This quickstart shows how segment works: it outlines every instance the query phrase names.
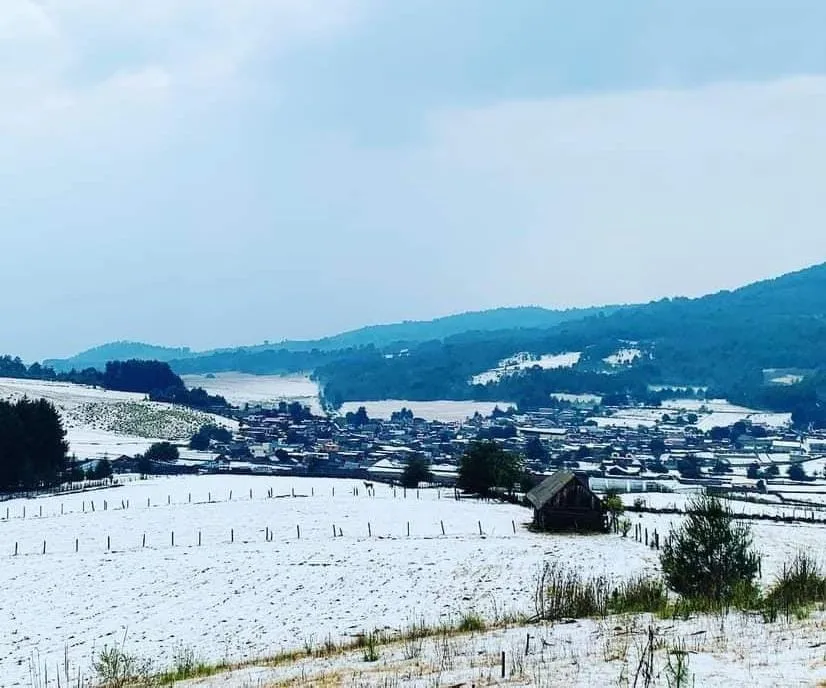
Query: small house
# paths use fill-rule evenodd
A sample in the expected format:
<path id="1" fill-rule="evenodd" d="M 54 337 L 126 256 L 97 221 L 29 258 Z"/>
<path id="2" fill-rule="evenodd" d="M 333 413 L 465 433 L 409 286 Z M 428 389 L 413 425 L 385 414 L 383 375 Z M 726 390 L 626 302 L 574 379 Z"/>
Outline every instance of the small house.
<path id="1" fill-rule="evenodd" d="M 534 509 L 534 526 L 543 530 L 563 530 L 604 531 L 606 527 L 606 514 L 602 501 L 588 486 L 587 482 L 570 471 L 563 470 L 555 473 L 544 480 L 537 486 L 527 493 L 526 497 Z"/>

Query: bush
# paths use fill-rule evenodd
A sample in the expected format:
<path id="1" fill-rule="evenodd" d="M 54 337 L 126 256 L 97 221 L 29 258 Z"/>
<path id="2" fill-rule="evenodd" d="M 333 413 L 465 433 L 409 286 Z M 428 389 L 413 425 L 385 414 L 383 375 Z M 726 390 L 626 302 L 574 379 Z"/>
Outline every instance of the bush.
<path id="1" fill-rule="evenodd" d="M 717 497 L 704 495 L 693 500 L 690 504 L 685 523 L 667 538 L 660 559 L 666 582 L 671 589 L 686 598 L 706 598 L 722 605 L 731 603 L 739 586 L 752 584 L 758 572 L 760 559 L 759 554 L 752 549 L 752 536 L 748 525 L 736 522 L 730 510 Z"/>
<path id="2" fill-rule="evenodd" d="M 640 575 L 623 582 L 618 587 L 614 589 L 611 595 L 610 610 L 615 613 L 638 613 L 647 612 L 656 613 L 666 608 L 668 601 L 666 589 L 662 581 Z"/>
<path id="3" fill-rule="evenodd" d="M 574 571 L 567 570 L 556 564 L 546 563 L 538 580 L 536 592 L 536 610 L 539 617 L 544 620 L 552 621 L 569 618 L 602 617 L 606 615 L 611 594 L 610 585 L 606 577 L 587 578 Z"/>
<path id="4" fill-rule="evenodd" d="M 804 552 L 799 552 L 788 566 L 784 565 L 783 571 L 766 595 L 766 605 L 786 612 L 805 607 L 810 604 L 826 601 L 826 578 L 818 561 L 813 557 Z"/>
<path id="5" fill-rule="evenodd" d="M 126 653 L 123 648 L 116 645 L 112 647 L 105 647 L 91 663 L 96 676 L 97 685 L 103 688 L 120 688 L 146 686 L 151 685 L 152 669 L 151 662 Z"/>
<path id="6" fill-rule="evenodd" d="M 477 614 L 473 612 L 469 612 L 464 614 L 461 618 L 457 629 L 462 632 L 480 632 L 486 630 L 486 625 L 483 619 Z"/>

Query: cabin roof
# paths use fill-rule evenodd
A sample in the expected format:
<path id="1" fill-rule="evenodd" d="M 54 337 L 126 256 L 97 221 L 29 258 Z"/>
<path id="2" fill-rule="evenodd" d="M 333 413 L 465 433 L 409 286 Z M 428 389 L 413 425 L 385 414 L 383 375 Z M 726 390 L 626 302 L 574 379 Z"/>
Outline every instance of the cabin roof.
<path id="1" fill-rule="evenodd" d="M 574 473 L 566 470 L 562 470 L 555 473 L 545 479 L 538 485 L 527 493 L 526 498 L 535 508 L 540 509 L 550 500 L 572 481 L 578 480 Z"/>

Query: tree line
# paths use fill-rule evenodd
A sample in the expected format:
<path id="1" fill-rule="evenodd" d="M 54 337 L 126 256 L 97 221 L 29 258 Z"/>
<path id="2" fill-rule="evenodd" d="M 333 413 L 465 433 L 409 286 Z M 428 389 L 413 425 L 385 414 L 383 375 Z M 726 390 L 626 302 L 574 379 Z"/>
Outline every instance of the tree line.
<path id="1" fill-rule="evenodd" d="M 141 360 L 113 361 L 107 363 L 103 371 L 91 368 L 60 373 L 49 367 L 36 363 L 26 366 L 19 357 L 1 356 L 0 361 L 0 377 L 35 380 L 63 382 L 100 387 L 110 390 L 145 394 L 153 401 L 178 404 L 201 410 L 222 411 L 230 407 L 225 398 L 219 395 L 211 395 L 201 388 L 188 389 L 179 375 L 165 362 Z"/>
<path id="2" fill-rule="evenodd" d="M 44 400 L 23 399 L 14 403 L 0 401 L 0 491 L 31 490 L 54 486 L 69 478 L 68 469 L 66 434 L 57 411 L 53 405 Z"/>

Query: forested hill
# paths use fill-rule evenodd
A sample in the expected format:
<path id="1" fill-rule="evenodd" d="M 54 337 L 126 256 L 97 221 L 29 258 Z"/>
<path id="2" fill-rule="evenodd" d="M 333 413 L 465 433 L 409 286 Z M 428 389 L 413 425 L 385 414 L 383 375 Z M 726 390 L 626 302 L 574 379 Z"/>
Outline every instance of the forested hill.
<path id="1" fill-rule="evenodd" d="M 720 394 L 738 401 L 787 410 L 819 400 L 826 355 L 826 264 L 792 274 L 696 299 L 667 299 L 616 312 L 567 322 L 550 328 L 465 334 L 413 347 L 407 355 L 387 358 L 379 352 L 361 351 L 360 356 L 331 362 L 316 371 L 330 400 L 389 398 L 417 399 L 440 398 L 470 398 L 512 400 L 532 407 L 546 402 L 551 392 L 591 392 L 645 397 L 650 385 L 703 385 Z M 518 351 L 539 355 L 562 352 L 582 352 L 581 360 L 572 368 L 552 370 L 530 369 L 483 385 L 471 385 L 470 378 Z M 640 348 L 642 355 L 630 366 L 610 366 L 602 360 L 623 347 Z M 788 385 L 766 384 L 766 369 L 792 369 L 802 382 Z"/>
<path id="2" fill-rule="evenodd" d="M 169 362 L 177 373 L 235 371 L 257 373 L 312 372 L 322 385 L 327 401 L 386 399 L 484 399 L 514 401 L 525 407 L 546 405 L 552 392 L 590 392 L 652 402 L 651 385 L 710 387 L 712 392 L 736 401 L 784 410 L 821 408 L 822 388 L 826 390 L 826 264 L 773 279 L 699 298 L 664 299 L 644 305 L 559 312 L 533 308 L 496 310 L 452 316 L 427 323 L 406 323 L 365 328 L 315 342 L 289 343 L 185 355 Z M 556 369 L 528 367 L 474 385 L 474 376 L 497 367 L 502 360 L 522 352 L 538 356 L 568 352 L 582 354 L 574 366 Z M 624 349 L 640 350 L 634 362 L 611 363 L 611 356 Z"/>
<path id="3" fill-rule="evenodd" d="M 177 371 L 183 373 L 200 372 L 204 373 L 237 370 L 260 373 L 271 372 L 290 372 L 314 367 L 326 358 L 315 356 L 296 356 L 293 361 L 279 353 L 337 352 L 351 348 L 372 347 L 382 348 L 393 345 L 399 348 L 427 341 L 441 339 L 470 331 L 487 331 L 552 327 L 561 323 L 598 314 L 611 314 L 624 306 L 604 306 L 578 309 L 555 310 L 538 307 L 523 307 L 501 308 L 457 314 L 426 321 L 407 321 L 398 323 L 368 326 L 316 340 L 296 340 L 198 352 L 185 348 L 171 348 L 135 342 L 115 342 L 98 346 L 66 359 L 49 359 L 42 364 L 59 372 L 92 368 L 103 370 L 108 361 L 134 359 L 173 362 Z"/>
<path id="4" fill-rule="evenodd" d="M 164 362 L 187 358 L 195 354 L 188 348 L 175 348 L 152 345 L 138 342 L 120 341 L 105 344 L 85 351 L 66 359 L 51 359 L 43 361 L 42 365 L 58 372 L 68 372 L 72 370 L 81 370 L 92 368 L 103 371 L 107 363 L 111 361 L 136 360 L 152 360 Z"/>

